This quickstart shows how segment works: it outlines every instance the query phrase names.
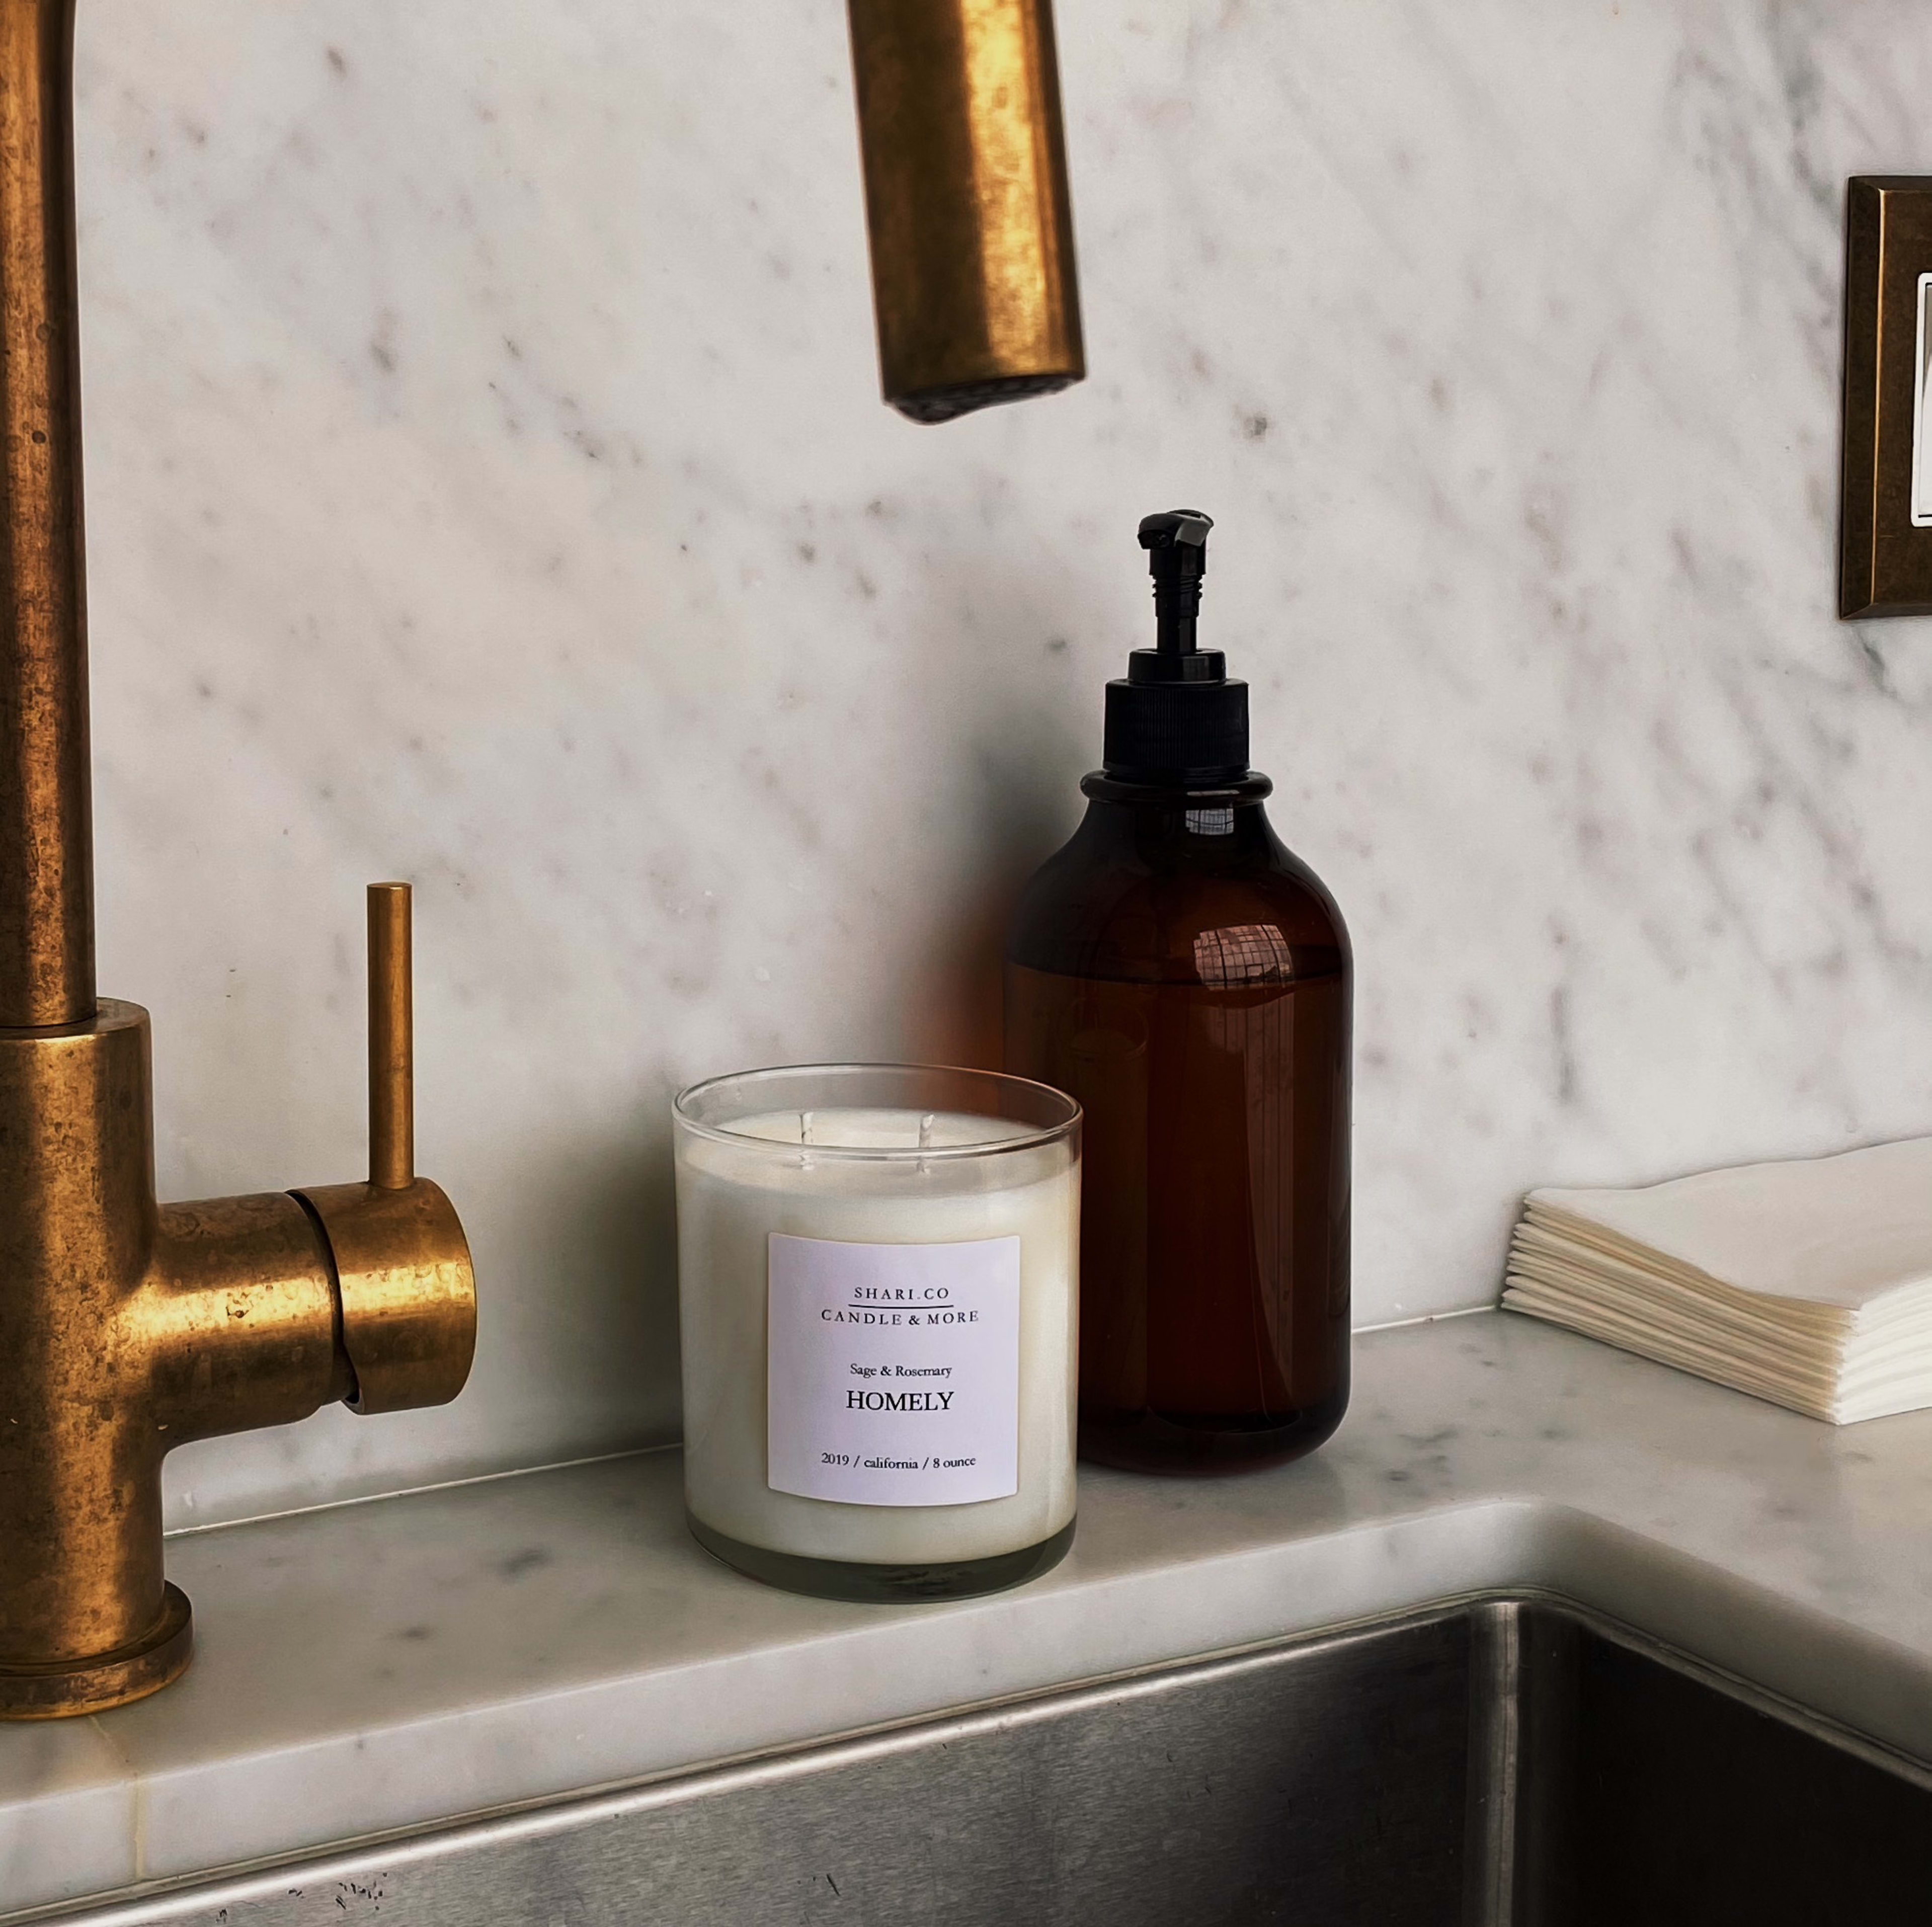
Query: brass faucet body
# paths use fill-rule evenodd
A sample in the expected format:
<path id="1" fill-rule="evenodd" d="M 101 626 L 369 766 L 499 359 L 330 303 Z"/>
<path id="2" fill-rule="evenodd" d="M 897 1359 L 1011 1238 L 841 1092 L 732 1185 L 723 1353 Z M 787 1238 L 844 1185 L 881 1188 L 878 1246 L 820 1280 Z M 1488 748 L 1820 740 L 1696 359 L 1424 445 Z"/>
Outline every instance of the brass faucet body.
<path id="1" fill-rule="evenodd" d="M 446 1402 L 466 1378 L 475 1340 L 475 1286 L 466 1239 L 446 1197 L 413 1171 L 409 890 L 394 884 L 370 891 L 371 1177 L 370 1182 L 163 1205 L 156 1199 L 148 1013 L 95 995 L 71 134 L 72 0 L 0 0 L 0 1719 L 91 1714 L 154 1691 L 182 1673 L 192 1650 L 189 1604 L 164 1577 L 160 1472 L 165 1452 L 184 1442 L 298 1420 L 335 1399 L 367 1413 Z"/>
<path id="2" fill-rule="evenodd" d="M 188 1441 L 295 1421 L 338 1399 L 364 1414 L 441 1403 L 455 1396 L 467 1376 L 475 1335 L 474 1275 L 460 1221 L 440 1188 L 392 1163 L 388 1184 L 371 1182 L 160 1205 L 155 1198 L 148 1016 L 136 1005 L 105 1000 L 89 1021 L 51 1031 L 0 1031 L 0 1718 L 46 1718 L 100 1711 L 159 1689 L 185 1668 L 190 1652 L 189 1607 L 164 1572 L 160 1469 L 166 1451 Z M 399 885 L 372 891 L 376 917 L 409 899 Z M 376 1168 L 398 1142 L 376 1138 Z"/>

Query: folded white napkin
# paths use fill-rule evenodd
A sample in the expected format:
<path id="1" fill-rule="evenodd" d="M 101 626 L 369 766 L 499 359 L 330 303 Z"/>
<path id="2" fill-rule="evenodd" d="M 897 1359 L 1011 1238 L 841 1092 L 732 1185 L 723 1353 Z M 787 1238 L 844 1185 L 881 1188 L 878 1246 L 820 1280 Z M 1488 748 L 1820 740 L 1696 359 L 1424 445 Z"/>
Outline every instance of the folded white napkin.
<path id="1" fill-rule="evenodd" d="M 1810 1159 L 1709 1172 L 1639 1190 L 1540 1189 L 1530 1193 L 1513 1239 L 1502 1303 L 1837 1424 L 1932 1406 L 1932 1137 Z"/>

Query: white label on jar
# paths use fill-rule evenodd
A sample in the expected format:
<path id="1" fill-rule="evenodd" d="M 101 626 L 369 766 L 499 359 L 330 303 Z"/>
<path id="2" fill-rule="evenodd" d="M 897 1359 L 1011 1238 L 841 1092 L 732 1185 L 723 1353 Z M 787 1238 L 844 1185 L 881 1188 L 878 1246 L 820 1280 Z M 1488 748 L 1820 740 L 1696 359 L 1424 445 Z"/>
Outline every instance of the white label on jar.
<path id="1" fill-rule="evenodd" d="M 769 1238 L 768 1484 L 773 1490 L 839 1502 L 892 1507 L 962 1504 L 1010 1496 L 1018 1491 L 1020 1238 L 934 1244 L 842 1243 L 772 1233 Z"/>

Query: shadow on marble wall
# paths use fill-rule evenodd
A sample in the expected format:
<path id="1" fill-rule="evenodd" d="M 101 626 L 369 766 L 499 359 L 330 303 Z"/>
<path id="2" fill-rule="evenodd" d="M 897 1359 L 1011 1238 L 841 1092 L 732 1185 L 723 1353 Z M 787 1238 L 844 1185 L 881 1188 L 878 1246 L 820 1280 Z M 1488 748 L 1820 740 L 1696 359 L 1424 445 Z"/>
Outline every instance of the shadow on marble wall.
<path id="1" fill-rule="evenodd" d="M 920 986 L 904 1049 L 922 1060 L 998 1069 L 1002 1060 L 1002 974 L 1006 929 L 1018 896 L 1034 869 L 1069 836 L 1086 806 L 1078 787 L 1082 776 L 1100 765 L 1103 683 L 1076 689 L 1071 704 L 1041 704 L 1036 677 L 1020 665 L 1064 662 L 1070 653 L 1064 580 L 1021 581 L 1008 575 L 1005 546 L 990 544 L 977 551 L 968 546 L 933 572 L 926 624 L 908 642 L 909 664 L 928 673 L 916 700 L 946 719 L 958 765 L 962 869 L 938 917 L 932 919 L 925 949 L 912 972 Z M 1137 575 L 1138 551 L 1123 545 L 1122 574 Z"/>
<path id="2" fill-rule="evenodd" d="M 556 1310 L 582 1328 L 587 1356 L 595 1357 L 606 1388 L 599 1403 L 615 1416 L 608 1450 L 674 1441 L 679 1340 L 674 1190 L 668 1118 L 611 1141 L 602 1156 L 584 1160 L 562 1190 L 548 1241 L 538 1226 L 536 1236 L 554 1250 L 574 1250 L 574 1274 L 570 1292 L 558 1294 Z"/>

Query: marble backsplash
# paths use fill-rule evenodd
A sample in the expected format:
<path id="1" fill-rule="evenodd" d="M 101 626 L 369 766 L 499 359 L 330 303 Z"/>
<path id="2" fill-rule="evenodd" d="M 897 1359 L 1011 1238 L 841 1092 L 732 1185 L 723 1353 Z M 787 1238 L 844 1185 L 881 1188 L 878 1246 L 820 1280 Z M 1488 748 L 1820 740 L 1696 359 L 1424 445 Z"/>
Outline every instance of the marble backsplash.
<path id="1" fill-rule="evenodd" d="M 754 1062 L 849 1056 L 992 1059 L 1000 928 L 1017 884 L 1070 827 L 1099 745 L 1100 687 L 1146 629 L 1138 515 L 1188 502 L 1219 518 L 1208 619 L 1253 686 L 1256 761 L 1276 777 L 1276 824 L 1336 892 L 1358 955 L 1357 1307 L 1367 1325 L 1490 1300 L 1518 1194 L 1932 1130 L 1932 633 L 1832 617 L 1841 197 L 1848 173 L 1932 171 L 1932 24 L 1912 0 L 1060 1 L 1060 36 L 1092 379 L 1068 396 L 920 430 L 878 404 L 842 8 L 455 0 L 82 0 L 79 127 L 103 988 L 154 1010 L 163 1194 L 186 1196 L 354 1176 L 362 1162 L 361 884 L 392 874 L 417 881 L 421 1154 L 470 1225 L 484 1298 L 476 1376 L 452 1409 L 366 1423 L 342 1414 L 176 1455 L 170 1514 L 182 1524 L 662 1440 L 677 1425 L 667 1103 L 681 1081 Z"/>

